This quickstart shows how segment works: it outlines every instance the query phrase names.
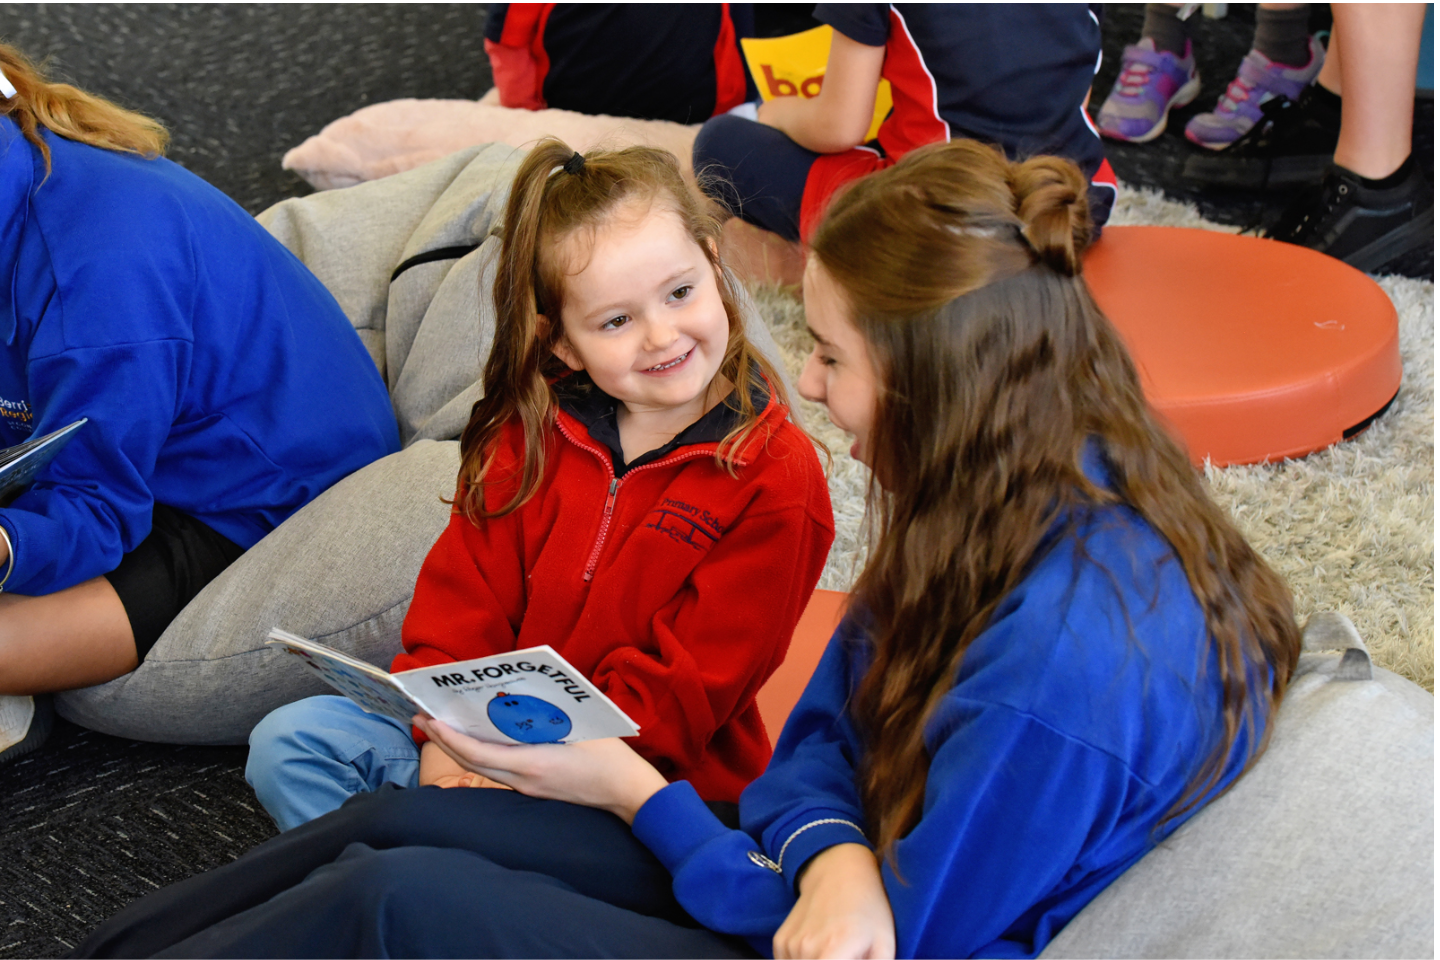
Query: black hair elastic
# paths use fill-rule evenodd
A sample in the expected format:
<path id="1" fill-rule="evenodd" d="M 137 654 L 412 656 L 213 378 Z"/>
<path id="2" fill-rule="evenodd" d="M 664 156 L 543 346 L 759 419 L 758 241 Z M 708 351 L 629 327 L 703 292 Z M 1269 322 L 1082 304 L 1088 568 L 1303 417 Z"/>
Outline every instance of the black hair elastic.
<path id="1" fill-rule="evenodd" d="M 562 169 L 567 173 L 573 175 L 578 175 L 583 169 L 585 160 L 581 153 L 575 152 L 571 158 L 565 162 Z"/>

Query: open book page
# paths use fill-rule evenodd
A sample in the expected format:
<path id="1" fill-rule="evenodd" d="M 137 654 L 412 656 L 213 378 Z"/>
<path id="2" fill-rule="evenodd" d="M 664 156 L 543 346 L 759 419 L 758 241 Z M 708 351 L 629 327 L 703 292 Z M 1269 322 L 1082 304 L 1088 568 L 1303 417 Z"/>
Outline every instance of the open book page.
<path id="1" fill-rule="evenodd" d="M 326 646 L 277 629 L 271 631 L 267 643 L 281 646 L 297 656 L 317 675 L 368 712 L 389 716 L 407 724 L 415 713 L 425 713 L 475 738 L 496 743 L 568 743 L 597 738 L 634 736 L 640 729 L 608 698 L 548 645 L 392 674 Z"/>
<path id="2" fill-rule="evenodd" d="M 386 716 L 408 725 L 416 714 L 431 712 L 411 696 L 384 670 L 329 647 L 278 629 L 271 629 L 266 644 L 279 646 L 297 657 L 320 678 L 368 712 Z"/>
<path id="3" fill-rule="evenodd" d="M 32 483 L 40 470 L 50 462 L 88 420 L 83 418 L 44 436 L 33 438 L 0 451 L 0 502 L 6 502 Z"/>

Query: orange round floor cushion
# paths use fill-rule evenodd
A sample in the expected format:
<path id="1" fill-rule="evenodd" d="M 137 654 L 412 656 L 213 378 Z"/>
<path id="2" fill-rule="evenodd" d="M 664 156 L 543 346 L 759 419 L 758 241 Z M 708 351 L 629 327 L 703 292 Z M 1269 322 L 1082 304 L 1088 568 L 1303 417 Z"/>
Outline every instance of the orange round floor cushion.
<path id="1" fill-rule="evenodd" d="M 1184 441 L 1194 463 L 1210 460 L 1219 466 L 1300 456 L 1326 447 L 1362 430 L 1396 396 L 1401 376 L 1397 314 L 1388 296 L 1370 277 L 1329 256 L 1281 242 L 1190 228 L 1139 226 L 1110 226 L 1086 255 L 1085 274 L 1098 303 L 1119 330 L 1138 365 L 1147 399 Z"/>

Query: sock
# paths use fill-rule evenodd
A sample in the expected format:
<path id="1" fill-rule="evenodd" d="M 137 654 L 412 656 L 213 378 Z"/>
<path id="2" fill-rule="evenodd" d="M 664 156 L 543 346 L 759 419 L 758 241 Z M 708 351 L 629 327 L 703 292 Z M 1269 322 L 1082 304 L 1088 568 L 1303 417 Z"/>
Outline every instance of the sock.
<path id="1" fill-rule="evenodd" d="M 1299 107 L 1305 117 L 1339 137 L 1341 133 L 1341 96 L 1325 89 L 1316 81 L 1300 91 Z"/>
<path id="2" fill-rule="evenodd" d="M 1369 190 L 1388 190 L 1402 185 L 1411 175 L 1415 167 L 1413 151 L 1396 170 L 1386 177 L 1378 179 L 1371 179 L 1360 176 L 1347 168 L 1341 168 L 1346 170 L 1359 181 L 1362 187 Z"/>
<path id="3" fill-rule="evenodd" d="M 1337 118 L 1341 112 L 1341 95 L 1328 89 L 1317 80 L 1309 85 L 1310 96 L 1315 104 L 1334 112 Z"/>
<path id="4" fill-rule="evenodd" d="M 1257 8 L 1253 47 L 1274 62 L 1288 66 L 1298 67 L 1307 65 L 1310 61 L 1308 19 L 1309 11 L 1307 4 L 1294 9 L 1282 10 L 1271 9 L 1262 5 Z"/>
<path id="5" fill-rule="evenodd" d="M 1185 57 L 1189 35 L 1188 23 L 1179 19 L 1178 8 L 1164 3 L 1147 3 L 1145 7 L 1145 18 L 1141 35 L 1152 39 L 1157 51 L 1167 51 L 1173 53 L 1178 57 Z"/>

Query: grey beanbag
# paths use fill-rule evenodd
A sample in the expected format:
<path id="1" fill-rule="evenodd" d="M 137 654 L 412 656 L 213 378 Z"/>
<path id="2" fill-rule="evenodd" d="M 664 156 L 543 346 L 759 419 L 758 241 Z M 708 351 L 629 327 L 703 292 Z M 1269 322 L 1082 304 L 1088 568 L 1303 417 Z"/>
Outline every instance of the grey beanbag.
<path id="1" fill-rule="evenodd" d="M 287 655 L 263 644 L 271 626 L 310 637 L 386 668 L 399 648 L 400 629 L 421 563 L 450 518 L 450 507 L 440 499 L 453 496 L 459 464 L 458 443 L 424 440 L 367 466 L 336 484 L 255 545 L 199 594 L 170 625 L 138 669 L 107 684 L 57 694 L 56 707 L 65 718 L 102 732 L 144 740 L 206 744 L 244 743 L 255 723 L 276 706 L 331 690 Z"/>
<path id="2" fill-rule="evenodd" d="M 1207 807 L 1103 891 L 1048 946 L 1041 957 L 1434 957 L 1434 696 L 1405 678 L 1371 665 L 1348 621 L 1328 613 L 1312 619 L 1306 631 L 1307 648 L 1348 633 L 1345 655 L 1306 653 L 1281 708 L 1268 751 L 1234 789 Z"/>

